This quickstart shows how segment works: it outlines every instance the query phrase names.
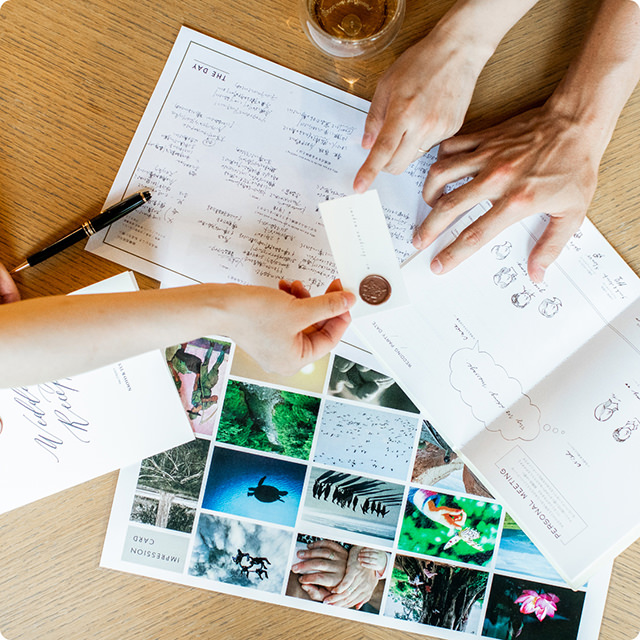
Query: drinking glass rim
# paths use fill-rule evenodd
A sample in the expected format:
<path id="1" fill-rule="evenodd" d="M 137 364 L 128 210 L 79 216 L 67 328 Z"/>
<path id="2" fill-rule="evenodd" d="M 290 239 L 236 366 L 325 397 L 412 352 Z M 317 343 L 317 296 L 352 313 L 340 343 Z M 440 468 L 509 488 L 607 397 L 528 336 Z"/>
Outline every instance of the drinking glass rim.
<path id="1" fill-rule="evenodd" d="M 391 28 L 400 20 L 404 17 L 406 6 L 406 0 L 395 0 L 398 9 L 387 24 L 379 31 L 373 35 L 358 39 L 356 38 L 339 38 L 330 34 L 322 29 L 316 22 L 310 10 L 311 5 L 314 0 L 304 0 L 299 4 L 304 4 L 305 10 L 305 15 L 313 26 L 315 31 L 321 34 L 322 37 L 333 43 L 339 44 L 343 47 L 347 45 L 360 48 L 364 44 L 376 41 L 388 33 Z"/>

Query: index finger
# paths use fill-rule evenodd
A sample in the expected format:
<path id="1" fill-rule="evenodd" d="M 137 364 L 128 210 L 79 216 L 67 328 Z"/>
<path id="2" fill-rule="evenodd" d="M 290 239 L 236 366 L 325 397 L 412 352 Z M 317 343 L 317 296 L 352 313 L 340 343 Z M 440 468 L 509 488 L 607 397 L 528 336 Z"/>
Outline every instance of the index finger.
<path id="1" fill-rule="evenodd" d="M 363 193 L 369 188 L 381 170 L 390 162 L 399 146 L 406 132 L 406 128 L 400 119 L 388 117 L 385 121 L 368 156 L 356 175 L 353 186 L 356 193 Z"/>
<path id="2" fill-rule="evenodd" d="M 338 543 L 334 541 L 326 539 L 317 540 L 307 545 L 307 550 L 322 549 L 328 549 L 330 554 L 331 551 L 341 553 L 346 551 L 344 547 Z"/>

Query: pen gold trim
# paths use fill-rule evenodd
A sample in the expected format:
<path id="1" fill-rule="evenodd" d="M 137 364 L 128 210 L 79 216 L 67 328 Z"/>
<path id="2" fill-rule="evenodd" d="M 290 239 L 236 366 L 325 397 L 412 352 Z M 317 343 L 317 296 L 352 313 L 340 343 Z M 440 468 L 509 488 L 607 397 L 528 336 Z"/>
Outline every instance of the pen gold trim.
<path id="1" fill-rule="evenodd" d="M 151 197 L 150 191 L 144 190 L 133 194 L 109 207 L 94 217 L 84 222 L 74 231 L 60 239 L 44 249 L 29 256 L 26 261 L 10 271 L 10 274 L 14 274 L 26 268 L 40 263 L 86 237 L 87 238 L 104 229 L 141 205 L 149 201 Z"/>
<path id="2" fill-rule="evenodd" d="M 27 263 L 26 261 L 21 264 L 8 272 L 12 274 L 16 273 L 30 266 L 28 262 Z"/>

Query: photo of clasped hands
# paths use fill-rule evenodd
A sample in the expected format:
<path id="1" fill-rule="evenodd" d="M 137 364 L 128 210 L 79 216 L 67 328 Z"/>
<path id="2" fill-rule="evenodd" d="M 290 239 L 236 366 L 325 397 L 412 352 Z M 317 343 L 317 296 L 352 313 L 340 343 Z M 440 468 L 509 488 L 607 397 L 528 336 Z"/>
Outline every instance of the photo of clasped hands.
<path id="1" fill-rule="evenodd" d="M 339 607 L 360 609 L 369 601 L 375 608 L 379 607 L 378 597 L 374 596 L 378 583 L 386 572 L 389 555 L 383 551 L 354 545 L 348 549 L 332 540 L 322 539 L 309 543 L 304 549 L 298 550 L 296 554 L 297 560 L 292 566 L 286 595 L 308 599 Z"/>
<path id="2" fill-rule="evenodd" d="M 578 53 L 558 87 L 543 105 L 483 131 L 455 136 L 463 123 L 479 74 L 506 33 L 539 0 L 458 0 L 427 36 L 402 54 L 382 77 L 377 86 L 367 119 L 361 146 L 371 151 L 353 181 L 356 193 L 368 190 L 380 170 L 396 174 L 440 142 L 438 158 L 430 169 L 423 187 L 423 198 L 432 209 L 414 235 L 415 249 L 425 249 L 461 214 L 486 199 L 494 206 L 466 229 L 431 261 L 432 273 L 446 274 L 510 225 L 533 214 L 547 213 L 551 220 L 531 253 L 527 264 L 530 279 L 542 283 L 546 270 L 581 224 L 595 192 L 600 161 L 611 138 L 618 117 L 640 78 L 640 7 L 637 0 L 603 0 Z M 474 179 L 447 193 L 444 186 L 468 176 Z"/>

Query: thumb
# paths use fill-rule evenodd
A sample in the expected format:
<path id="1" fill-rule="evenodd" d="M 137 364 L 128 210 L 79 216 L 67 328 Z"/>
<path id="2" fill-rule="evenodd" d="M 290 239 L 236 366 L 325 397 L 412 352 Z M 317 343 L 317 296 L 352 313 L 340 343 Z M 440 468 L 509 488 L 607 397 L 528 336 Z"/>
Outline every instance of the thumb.
<path id="1" fill-rule="evenodd" d="M 353 293 L 345 291 L 333 291 L 319 296 L 296 300 L 300 311 L 298 318 L 298 322 L 301 329 L 306 328 L 318 323 L 343 315 L 355 304 L 356 298 Z"/>
<path id="2" fill-rule="evenodd" d="M 578 220 L 566 217 L 552 217 L 549 222 L 544 232 L 531 252 L 528 262 L 528 270 L 529 276 L 533 282 L 539 283 L 543 281 L 546 269 L 558 258 L 563 248 L 573 235 L 579 228 L 584 215 Z"/>

